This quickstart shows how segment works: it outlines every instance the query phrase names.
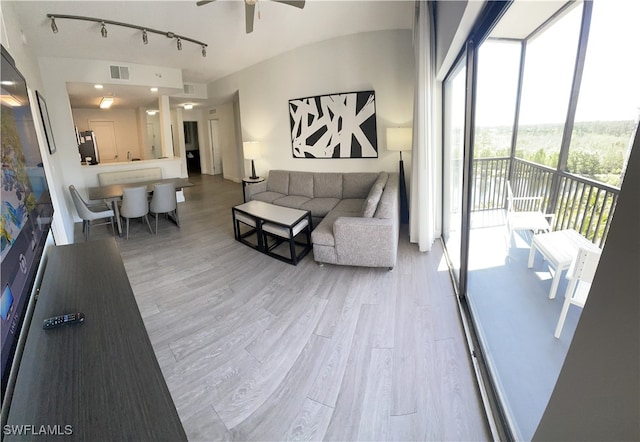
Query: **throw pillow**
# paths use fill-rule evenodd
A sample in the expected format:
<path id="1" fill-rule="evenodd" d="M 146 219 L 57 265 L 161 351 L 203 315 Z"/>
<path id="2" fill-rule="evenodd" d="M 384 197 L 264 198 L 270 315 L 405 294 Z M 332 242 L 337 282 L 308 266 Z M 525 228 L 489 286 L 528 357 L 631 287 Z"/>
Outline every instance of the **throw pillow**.
<path id="1" fill-rule="evenodd" d="M 367 218 L 372 218 L 375 213 L 376 209 L 381 197 L 384 188 L 381 183 L 376 183 L 371 189 L 368 195 L 363 204 L 362 217 Z"/>

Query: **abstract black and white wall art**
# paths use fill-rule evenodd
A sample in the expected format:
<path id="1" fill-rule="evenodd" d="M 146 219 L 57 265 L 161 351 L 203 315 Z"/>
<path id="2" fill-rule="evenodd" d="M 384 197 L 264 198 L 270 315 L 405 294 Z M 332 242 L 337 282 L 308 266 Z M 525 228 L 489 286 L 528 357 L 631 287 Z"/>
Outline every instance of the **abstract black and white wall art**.
<path id="1" fill-rule="evenodd" d="M 294 99 L 289 101 L 292 146 L 294 158 L 378 158 L 375 106 L 375 91 L 361 91 Z"/>

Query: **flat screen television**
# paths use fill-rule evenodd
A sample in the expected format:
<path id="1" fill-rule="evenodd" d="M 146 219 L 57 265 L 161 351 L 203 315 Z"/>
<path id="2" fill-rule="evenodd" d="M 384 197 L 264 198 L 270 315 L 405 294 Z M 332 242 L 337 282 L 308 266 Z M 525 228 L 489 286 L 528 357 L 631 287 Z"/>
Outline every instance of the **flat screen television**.
<path id="1" fill-rule="evenodd" d="M 18 342 L 43 253 L 53 215 L 53 208 L 45 175 L 33 115 L 39 115 L 36 103 L 30 103 L 25 80 L 16 67 L 9 54 L 3 46 L 0 75 L 1 79 L 1 172 L 1 213 L 0 222 L 1 264 L 0 305 L 2 392 L 4 398 Z"/>

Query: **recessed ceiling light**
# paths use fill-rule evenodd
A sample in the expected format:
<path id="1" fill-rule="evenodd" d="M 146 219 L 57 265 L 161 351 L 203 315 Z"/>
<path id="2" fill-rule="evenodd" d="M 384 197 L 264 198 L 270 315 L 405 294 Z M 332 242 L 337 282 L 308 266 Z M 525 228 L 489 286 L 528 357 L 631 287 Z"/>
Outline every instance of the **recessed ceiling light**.
<path id="1" fill-rule="evenodd" d="M 156 87 L 151 87 L 150 90 L 152 92 L 158 92 L 158 88 Z"/>
<path id="2" fill-rule="evenodd" d="M 156 115 L 157 111 L 155 110 L 147 110 L 146 113 L 151 116 Z"/>
<path id="3" fill-rule="evenodd" d="M 95 83 L 94 88 L 99 89 L 103 89 L 103 85 L 101 84 L 96 84 Z"/>
<path id="4" fill-rule="evenodd" d="M 15 85 L 15 82 L 13 81 L 6 80 L 2 80 L 0 83 L 1 84 L 5 86 L 11 86 Z"/>
<path id="5" fill-rule="evenodd" d="M 193 108 L 193 104 L 184 104 L 184 109 L 187 110 L 191 110 Z"/>

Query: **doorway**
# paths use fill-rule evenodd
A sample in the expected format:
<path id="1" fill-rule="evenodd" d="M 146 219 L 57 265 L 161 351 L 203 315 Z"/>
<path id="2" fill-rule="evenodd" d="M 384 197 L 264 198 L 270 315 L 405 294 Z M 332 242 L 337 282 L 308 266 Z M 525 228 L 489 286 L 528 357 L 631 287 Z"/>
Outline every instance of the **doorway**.
<path id="1" fill-rule="evenodd" d="M 198 131 L 198 126 L 196 121 L 184 121 L 183 124 L 186 155 L 187 171 L 190 173 L 200 173 L 201 171 L 200 155 Z"/>

